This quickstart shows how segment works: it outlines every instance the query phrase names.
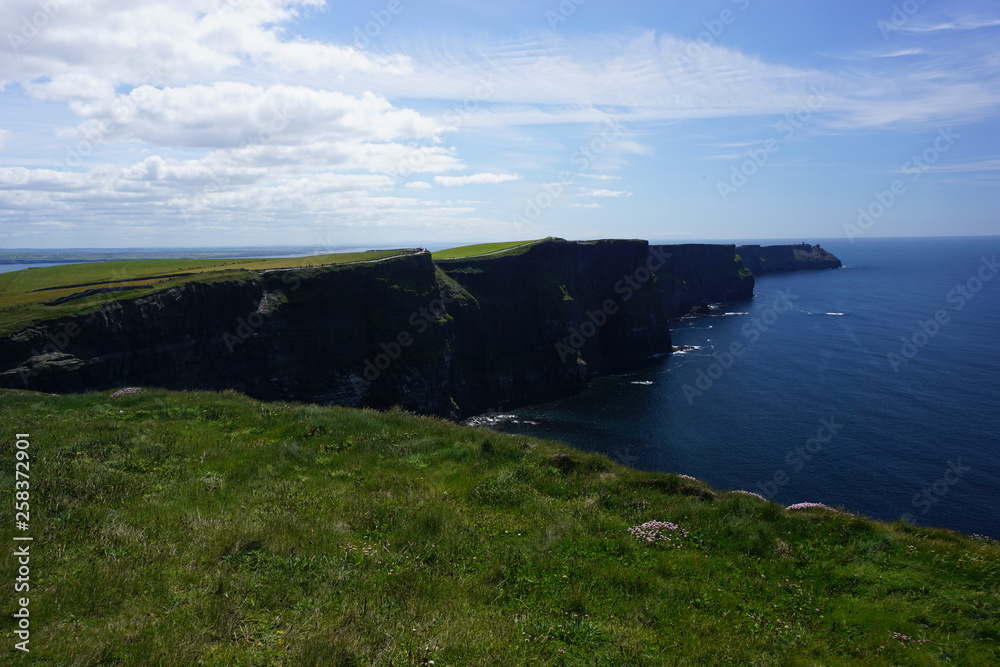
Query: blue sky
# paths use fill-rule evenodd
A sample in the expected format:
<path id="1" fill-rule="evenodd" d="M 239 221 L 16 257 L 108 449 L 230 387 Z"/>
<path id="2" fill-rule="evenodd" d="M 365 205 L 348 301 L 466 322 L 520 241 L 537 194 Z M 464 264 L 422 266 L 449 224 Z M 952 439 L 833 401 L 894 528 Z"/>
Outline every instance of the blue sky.
<path id="1" fill-rule="evenodd" d="M 655 239 L 824 238 L 996 234 L 1000 164 L 1000 2 L 935 0 L 811 2 L 784 0 L 719 0 L 708 2 L 393 0 L 372 1 L 316 0 L 7 0 L 0 24 L 0 248 L 244 245 L 376 246 L 532 238 L 634 237 Z"/>

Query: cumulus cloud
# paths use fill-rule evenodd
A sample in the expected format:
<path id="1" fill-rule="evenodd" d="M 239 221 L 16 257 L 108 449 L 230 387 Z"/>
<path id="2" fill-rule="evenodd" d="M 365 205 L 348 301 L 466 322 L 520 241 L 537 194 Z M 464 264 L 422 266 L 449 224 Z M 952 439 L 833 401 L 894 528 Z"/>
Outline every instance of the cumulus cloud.
<path id="1" fill-rule="evenodd" d="M 496 184 L 500 183 L 520 180 L 521 177 L 517 174 L 485 173 L 479 173 L 463 176 L 436 176 L 435 181 L 439 184 L 447 187 L 471 184 Z"/>
<path id="2" fill-rule="evenodd" d="M 89 120 L 74 130 L 82 136 L 103 131 L 105 139 L 136 140 L 157 145 L 218 148 L 233 147 L 248 143 L 302 144 L 308 142 L 350 139 L 356 141 L 388 141 L 398 139 L 436 139 L 446 130 L 445 126 L 410 109 L 396 109 L 387 99 L 369 92 L 356 97 L 339 92 L 281 85 L 263 87 L 237 82 L 218 82 L 213 84 L 161 88 L 145 85 L 107 99 L 79 101 L 70 106 L 76 114 Z"/>
<path id="3" fill-rule="evenodd" d="M 415 190 L 425 190 L 430 189 L 433 187 L 430 183 L 423 181 L 413 181 L 405 184 L 404 188 Z"/>
<path id="4" fill-rule="evenodd" d="M 118 85 L 151 83 L 159 86 L 214 78 L 225 72 L 249 65 L 275 72 L 340 73 L 355 71 L 367 74 L 378 72 L 400 74 L 410 70 L 406 57 L 366 55 L 349 46 L 283 37 L 282 26 L 325 4 L 322 0 L 220 0 L 215 3 L 193 0 L 123 2 L 119 0 L 98 0 L 86 3 L 61 0 L 6 0 L 0 20 L 0 85 L 25 81 L 30 92 L 40 98 L 65 100 L 107 96 Z"/>

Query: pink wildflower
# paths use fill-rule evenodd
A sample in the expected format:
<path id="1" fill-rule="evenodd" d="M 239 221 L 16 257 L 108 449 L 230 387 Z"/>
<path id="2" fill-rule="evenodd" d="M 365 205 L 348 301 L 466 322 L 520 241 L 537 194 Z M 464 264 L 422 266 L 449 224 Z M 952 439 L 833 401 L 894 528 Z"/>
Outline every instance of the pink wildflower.
<path id="1" fill-rule="evenodd" d="M 785 510 L 816 509 L 822 509 L 834 512 L 839 512 L 833 508 L 821 503 L 809 502 L 803 502 L 787 506 Z"/>
<path id="2" fill-rule="evenodd" d="M 690 532 L 674 523 L 657 521 L 649 521 L 640 525 L 634 526 L 627 529 L 630 534 L 636 539 L 641 542 L 653 543 L 656 542 L 664 542 L 672 544 L 676 540 L 688 537 Z"/>

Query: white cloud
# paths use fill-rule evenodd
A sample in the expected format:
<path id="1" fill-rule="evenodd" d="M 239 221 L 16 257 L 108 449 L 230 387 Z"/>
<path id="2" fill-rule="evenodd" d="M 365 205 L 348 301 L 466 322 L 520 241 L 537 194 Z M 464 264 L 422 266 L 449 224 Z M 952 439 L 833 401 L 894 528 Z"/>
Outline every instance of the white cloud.
<path id="1" fill-rule="evenodd" d="M 936 51 L 927 46 L 880 54 L 859 52 L 854 57 L 862 66 L 824 70 L 776 64 L 718 44 L 705 45 L 649 30 L 586 37 L 545 34 L 504 43 L 453 40 L 438 48 L 412 48 L 409 52 L 414 74 L 402 77 L 380 72 L 367 77 L 345 74 L 345 86 L 373 86 L 388 96 L 448 101 L 467 100 L 459 105 L 462 128 L 605 122 L 611 117 L 628 126 L 654 122 L 733 117 L 751 118 L 798 113 L 810 106 L 820 125 L 851 129 L 904 123 L 932 125 L 959 119 L 971 121 L 996 116 L 998 105 L 994 49 L 990 43 L 956 52 L 953 44 Z M 614 152 L 647 155 L 651 148 L 627 139 L 616 140 Z M 971 107 L 959 100 L 971 92 Z M 951 61 L 936 62 L 943 55 Z"/>
<path id="2" fill-rule="evenodd" d="M 44 99 L 85 99 L 92 96 L 105 97 L 119 84 L 151 83 L 158 86 L 209 79 L 236 68 L 249 67 L 279 75 L 284 72 L 324 73 L 363 72 L 405 73 L 410 69 L 405 57 L 367 55 L 349 46 L 283 37 L 282 26 L 325 3 L 319 0 L 222 0 L 213 4 L 197 0 L 145 1 L 96 0 L 87 3 L 56 0 L 41 4 L 38 0 L 6 0 L 0 23 L 0 86 L 13 81 L 29 82 L 29 92 Z M 29 29 L 43 5 L 52 7 L 45 17 L 35 22 L 37 29 Z"/>
<path id="3" fill-rule="evenodd" d="M 635 141 L 624 139 L 614 140 L 609 149 L 617 153 L 643 155 L 649 155 L 654 152 L 652 148 Z"/>
<path id="4" fill-rule="evenodd" d="M 447 187 L 471 184 L 495 184 L 519 180 L 521 177 L 517 174 L 485 173 L 479 173 L 463 176 L 435 176 L 435 181 L 439 184 Z"/>
<path id="5" fill-rule="evenodd" d="M 427 190 L 433 187 L 430 183 L 423 181 L 413 181 L 405 184 L 404 188 L 415 190 Z"/>
<path id="6" fill-rule="evenodd" d="M 397 139 L 436 139 L 446 130 L 445 126 L 410 109 L 397 109 L 385 98 L 369 92 L 357 97 L 338 92 L 277 85 L 266 88 L 238 82 L 220 82 L 210 85 L 160 88 L 144 85 L 124 94 L 105 99 L 75 102 L 70 106 L 76 114 L 89 120 L 75 129 L 78 135 L 85 136 L 103 131 L 105 140 L 137 140 L 156 145 L 219 148 L 232 148 L 246 143 L 297 144 L 347 138 L 357 141 L 385 141 Z"/>
<path id="7" fill-rule="evenodd" d="M 1000 157 L 993 156 L 962 162 L 944 163 L 926 167 L 925 171 L 949 173 L 964 173 L 1000 171 Z"/>
<path id="8" fill-rule="evenodd" d="M 626 197 L 632 196 L 632 192 L 625 190 L 593 189 L 581 188 L 580 196 L 613 198 Z"/>
<path id="9" fill-rule="evenodd" d="M 364 79 L 348 74 L 346 81 L 377 82 L 378 89 L 391 96 L 449 100 L 473 99 L 475 103 L 462 120 L 465 127 L 528 124 L 601 122 L 613 114 L 624 122 L 770 114 L 794 111 L 809 94 L 810 86 L 825 85 L 837 89 L 839 77 L 823 72 L 765 63 L 759 59 L 715 44 L 703 46 L 651 30 L 573 38 L 551 33 L 527 36 L 518 42 L 483 42 L 452 40 L 440 49 L 414 49 L 410 52 L 413 76 L 399 77 L 378 73 Z M 699 49 L 697 59 L 686 55 L 693 44 Z"/>
<path id="10" fill-rule="evenodd" d="M 894 58 L 911 56 L 922 55 L 926 52 L 922 49 L 908 48 L 910 49 L 900 49 L 892 51 L 875 53 L 870 54 L 871 57 L 882 58 Z"/>
<path id="11" fill-rule="evenodd" d="M 591 179 L 599 181 L 608 181 L 621 180 L 621 176 L 612 175 L 604 174 L 580 174 L 580 176 Z"/>
<path id="12" fill-rule="evenodd" d="M 0 167 L 0 190 L 27 191 L 75 191 L 84 189 L 95 180 L 93 175 L 75 172 L 46 169 L 30 169 L 22 167 Z"/>
<path id="13" fill-rule="evenodd" d="M 104 245 L 128 235 L 136 243 L 170 243 L 183 235 L 203 242 L 232 243 L 232 238 L 286 238 L 292 226 L 301 242 L 310 243 L 334 220 L 339 230 L 372 225 L 401 229 L 460 229 L 501 222 L 480 217 L 475 207 L 463 202 L 438 202 L 388 195 L 395 185 L 392 176 L 373 174 L 299 173 L 240 167 L 208 159 L 187 161 L 153 156 L 121 169 L 103 165 L 86 172 L 0 167 L 0 207 L 5 219 L 5 231 L 28 246 L 44 240 L 43 231 L 56 222 L 63 226 L 59 244 L 71 248 L 77 235 L 90 234 L 99 220 Z"/>
<path id="14" fill-rule="evenodd" d="M 0 129 L 0 150 L 2 150 L 11 137 L 11 132 L 6 130 Z"/>
<path id="15" fill-rule="evenodd" d="M 885 30 L 890 31 L 925 33 L 951 31 L 965 31 L 1000 26 L 1000 19 L 972 17 L 965 17 L 935 22 L 908 22 L 901 25 L 887 24 Z"/>
<path id="16" fill-rule="evenodd" d="M 602 205 L 597 203 L 579 204 L 581 203 L 574 203 L 570 204 L 569 208 L 602 208 Z"/>

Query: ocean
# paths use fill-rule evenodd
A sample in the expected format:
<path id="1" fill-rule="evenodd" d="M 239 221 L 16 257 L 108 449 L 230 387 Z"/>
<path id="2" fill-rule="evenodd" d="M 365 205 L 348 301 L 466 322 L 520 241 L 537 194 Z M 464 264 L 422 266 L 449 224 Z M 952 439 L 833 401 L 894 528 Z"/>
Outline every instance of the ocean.
<path id="1" fill-rule="evenodd" d="M 819 502 L 882 520 L 898 519 L 1000 538 L 1000 273 L 1000 237 L 962 238 L 821 240 L 821 244 L 843 260 L 843 269 L 767 275 L 757 279 L 754 300 L 722 304 L 712 315 L 679 319 L 673 332 L 674 344 L 696 347 L 629 374 L 595 378 L 586 392 L 551 403 L 520 409 L 491 422 L 499 430 L 564 441 L 578 448 L 605 453 L 620 462 L 643 469 L 689 474 L 719 489 L 745 489 L 782 503 Z"/>

